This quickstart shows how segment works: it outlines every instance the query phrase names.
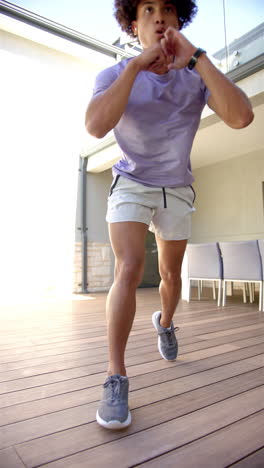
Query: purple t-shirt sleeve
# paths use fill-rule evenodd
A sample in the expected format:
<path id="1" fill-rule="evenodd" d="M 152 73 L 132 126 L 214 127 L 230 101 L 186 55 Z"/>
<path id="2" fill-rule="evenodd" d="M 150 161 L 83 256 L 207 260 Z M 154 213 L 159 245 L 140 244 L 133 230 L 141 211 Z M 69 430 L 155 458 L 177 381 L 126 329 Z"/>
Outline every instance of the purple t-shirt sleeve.
<path id="1" fill-rule="evenodd" d="M 113 66 L 102 71 L 97 75 L 93 91 L 93 97 L 94 97 L 100 94 L 108 89 L 117 78 L 118 76 L 118 72 L 115 66 Z"/>
<path id="2" fill-rule="evenodd" d="M 196 70 L 194 69 L 192 72 L 194 76 L 199 77 L 200 83 L 200 90 L 201 94 L 203 97 L 204 103 L 206 104 L 208 103 L 208 99 L 210 95 L 211 94 L 209 90 L 200 76 Z"/>

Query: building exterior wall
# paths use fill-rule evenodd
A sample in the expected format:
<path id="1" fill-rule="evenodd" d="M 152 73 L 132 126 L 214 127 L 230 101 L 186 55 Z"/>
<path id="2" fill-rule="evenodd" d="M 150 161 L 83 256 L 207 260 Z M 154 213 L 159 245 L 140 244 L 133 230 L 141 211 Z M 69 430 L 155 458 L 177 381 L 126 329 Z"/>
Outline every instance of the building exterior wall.
<path id="1" fill-rule="evenodd" d="M 205 242 L 239 240 L 264 238 L 264 209 L 263 205 L 264 165 L 264 154 L 262 149 L 228 159 L 227 158 L 214 164 L 204 166 L 194 170 L 195 181 L 194 186 L 197 196 L 195 204 L 196 211 L 193 216 L 193 227 L 190 242 L 196 242 L 201 243 Z M 98 174 L 88 174 L 88 183 L 90 192 L 89 199 L 89 239 L 94 240 L 98 239 L 102 242 L 109 242 L 104 219 L 106 206 L 107 191 L 111 183 L 111 170 Z M 113 262 L 109 281 L 110 285 L 113 277 Z M 241 153 L 245 149 L 241 146 Z"/>
<path id="2" fill-rule="evenodd" d="M 103 291 L 108 290 L 112 282 L 112 269 L 113 267 L 112 262 L 111 247 L 109 242 L 104 243 L 102 242 L 88 242 L 87 251 L 87 273 L 88 291 L 90 292 Z M 82 247 L 80 242 L 75 242 L 74 269 L 74 282 L 73 289 L 76 294 L 82 292 Z"/>
<path id="3" fill-rule="evenodd" d="M 74 235 L 78 164 L 78 156 L 85 138 L 84 115 L 87 103 L 91 94 L 94 78 L 101 66 L 5 31 L 0 30 L 1 47 L 0 54 L 2 67 L 1 78 L 5 91 L 1 98 L 1 134 L 0 150 L 4 157 L 1 162 L 1 198 L 5 200 L 3 216 L 6 228 L 2 233 L 1 269 L 3 274 L 0 280 L 2 290 L 9 292 L 13 287 L 14 270 L 19 281 L 16 290 L 41 290 L 72 287 L 72 264 L 74 263 L 73 291 L 78 291 L 81 271 L 81 241 L 79 227 L 80 203 L 77 207 L 76 230 Z M 228 159 L 212 164 L 194 170 L 196 181 L 194 185 L 197 192 L 196 211 L 193 217 L 193 231 L 191 242 L 208 242 L 218 240 L 254 239 L 264 237 L 263 211 L 264 153 L 260 150 Z M 101 173 L 87 175 L 88 276 L 88 290 L 108 289 L 112 282 L 114 265 L 105 218 L 107 196 L 112 178 L 111 169 Z M 255 92 L 255 81 L 264 88 L 259 73 L 246 79 Z M 212 136 L 213 123 L 205 145 Z M 110 65 L 102 62 L 101 68 Z"/>
<path id="4" fill-rule="evenodd" d="M 242 240 L 264 238 L 264 208 L 263 204 L 264 176 L 264 150 L 260 150 L 194 170 L 195 181 L 194 186 L 197 195 L 195 205 L 196 211 L 193 215 L 193 224 L 191 242 L 199 243 L 219 241 Z M 105 217 L 107 198 L 112 179 L 111 170 L 98 174 L 88 174 L 87 180 L 88 186 L 87 204 L 88 230 L 88 291 L 109 289 L 113 279 L 114 260 L 110 245 Z M 79 273 L 76 269 L 75 292 L 80 282 L 80 268 Z M 76 247 L 81 245 L 77 239 Z M 100 271 L 100 277 L 96 274 Z M 150 264 L 154 263 L 152 258 Z"/>
<path id="5" fill-rule="evenodd" d="M 219 241 L 227 241 L 246 240 L 264 238 L 263 184 L 264 180 L 264 155 L 263 150 L 248 154 L 198 169 L 194 171 L 195 181 L 194 185 L 197 195 L 195 204 L 196 210 L 193 216 L 193 225 L 192 236 L 189 242 L 201 243 Z"/>

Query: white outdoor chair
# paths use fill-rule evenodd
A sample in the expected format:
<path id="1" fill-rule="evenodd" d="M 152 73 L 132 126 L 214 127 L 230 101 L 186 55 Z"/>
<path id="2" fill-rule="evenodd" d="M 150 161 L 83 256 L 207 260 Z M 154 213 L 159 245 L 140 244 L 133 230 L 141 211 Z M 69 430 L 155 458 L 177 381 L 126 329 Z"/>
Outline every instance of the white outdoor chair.
<path id="1" fill-rule="evenodd" d="M 205 243 L 203 244 L 187 244 L 187 249 L 186 249 L 188 264 L 188 302 L 190 301 L 191 295 L 191 281 L 197 280 L 198 284 L 198 299 L 201 300 L 201 285 L 203 280 L 209 281 L 213 281 L 213 298 L 216 299 L 216 292 L 215 283 L 218 282 L 218 294 L 217 305 L 221 306 L 222 274 L 222 262 L 218 243 Z"/>
<path id="2" fill-rule="evenodd" d="M 246 294 L 246 284 L 259 284 L 259 310 L 262 311 L 263 295 L 263 283 L 261 259 L 257 240 L 251 240 L 247 241 L 219 242 L 223 264 L 223 307 L 226 303 L 226 286 L 227 282 L 239 282 L 243 283 L 243 299 L 245 303 L 247 301 Z M 252 287 L 249 288 L 250 296 L 250 301 L 253 302 L 252 293 Z"/>

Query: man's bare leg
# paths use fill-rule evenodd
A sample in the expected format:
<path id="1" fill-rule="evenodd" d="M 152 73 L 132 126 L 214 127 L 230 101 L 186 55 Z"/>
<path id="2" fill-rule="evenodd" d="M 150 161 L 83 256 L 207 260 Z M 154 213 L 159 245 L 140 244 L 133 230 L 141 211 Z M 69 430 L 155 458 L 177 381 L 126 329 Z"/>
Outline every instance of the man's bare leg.
<path id="1" fill-rule="evenodd" d="M 171 241 L 166 241 L 157 236 L 156 239 L 159 256 L 159 268 L 161 279 L 159 290 L 161 299 L 162 313 L 160 323 L 161 327 L 169 328 L 181 294 L 181 269 L 184 253 L 186 248 L 187 240 Z"/>
<path id="2" fill-rule="evenodd" d="M 126 372 L 124 358 L 126 345 L 133 322 L 136 308 L 136 289 L 141 280 L 144 269 L 145 247 L 145 240 L 148 228 L 146 224 L 135 222 L 121 222 L 109 224 L 109 231 L 111 243 L 115 257 L 115 275 L 114 282 L 109 292 L 106 305 L 107 326 L 108 330 L 109 358 L 108 375 L 119 374 L 125 376 Z"/>

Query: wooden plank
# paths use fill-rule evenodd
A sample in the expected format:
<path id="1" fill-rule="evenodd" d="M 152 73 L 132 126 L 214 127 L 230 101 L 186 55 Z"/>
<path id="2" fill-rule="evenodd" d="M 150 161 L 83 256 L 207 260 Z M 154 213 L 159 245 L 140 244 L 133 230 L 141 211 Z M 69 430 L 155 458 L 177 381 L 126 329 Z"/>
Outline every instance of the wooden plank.
<path id="1" fill-rule="evenodd" d="M 93 459 L 103 460 L 107 453 L 112 457 L 112 464 L 117 461 L 116 452 L 123 465 L 124 458 L 133 464 L 135 447 L 139 447 L 139 464 L 153 458 L 153 451 L 163 443 L 171 427 L 177 437 L 170 441 L 170 453 L 180 453 L 183 447 L 177 443 L 186 437 L 186 449 L 203 440 L 206 448 L 206 440 L 230 427 L 241 424 L 244 418 L 253 417 L 254 408 L 263 401 L 262 391 L 264 384 L 263 362 L 264 348 L 263 336 L 264 316 L 258 312 L 257 304 L 242 304 L 238 298 L 232 298 L 226 308 L 217 308 L 215 301 L 204 301 L 180 302 L 175 317 L 175 324 L 180 325 L 179 339 L 180 353 L 177 362 L 169 363 L 161 359 L 157 349 L 157 338 L 151 323 L 151 312 L 159 309 L 159 290 L 138 290 L 137 312 L 126 352 L 130 382 L 130 405 L 133 415 L 133 424 L 125 431 L 104 431 L 95 421 L 95 415 L 107 364 L 107 347 L 105 318 L 104 313 L 106 293 L 96 294 L 93 300 L 45 302 L 25 307 L 18 306 L 0 311 L 4 318 L 0 333 L 0 445 L 3 449 L 20 450 L 19 454 L 26 466 L 38 466 L 60 460 L 62 468 L 78 468 L 78 453 L 83 451 L 84 457 L 80 466 L 100 466 L 93 463 Z M 165 457 L 169 452 L 165 450 L 154 457 Z M 255 403 L 252 396 L 244 396 L 248 392 L 255 392 Z M 187 426 L 192 427 L 192 434 L 187 435 Z M 233 463 L 237 463 L 241 454 L 237 453 Z M 222 427 L 221 414 L 224 418 Z M 213 405 L 217 414 L 212 411 Z"/>
<path id="2" fill-rule="evenodd" d="M 201 372 L 172 380 L 171 381 L 169 375 L 166 381 L 161 383 L 153 382 L 152 376 L 150 375 L 148 380 L 145 378 L 145 385 L 151 385 L 151 394 L 145 391 L 145 387 L 131 392 L 131 401 L 132 407 L 142 406 L 165 398 L 169 398 L 178 394 L 198 388 L 205 385 L 209 385 L 218 381 L 227 379 L 235 375 L 238 375 L 256 368 L 261 369 L 264 365 L 264 355 L 262 355 L 233 363 L 206 371 Z"/>
<path id="3" fill-rule="evenodd" d="M 209 348 L 214 347 L 218 345 L 230 343 L 235 346 L 237 345 L 238 348 L 243 347 L 252 346 L 263 343 L 263 332 L 255 336 L 252 336 L 248 338 L 244 338 L 241 336 L 239 340 L 230 339 L 230 336 L 226 337 L 220 337 L 212 340 L 208 340 L 201 342 L 197 342 L 187 345 L 181 346 L 181 341 L 179 338 L 179 350 L 181 355 L 181 349 L 184 354 L 191 352 Z"/>
<path id="4" fill-rule="evenodd" d="M 57 418 L 57 424 L 63 424 L 64 429 L 69 420 L 68 413 L 70 416 L 71 425 L 75 419 L 74 412 L 74 406 L 76 409 L 78 424 L 80 424 L 80 405 L 83 405 L 83 415 L 82 424 L 89 422 L 85 417 L 85 409 L 89 402 L 95 402 L 99 400 L 101 396 L 101 387 L 93 387 L 93 388 L 81 391 L 68 393 L 63 395 L 4 408 L 0 409 L 0 420 L 5 426 L 5 433 L 0 439 L 0 448 L 2 448 L 19 443 L 25 440 L 29 440 L 33 433 L 38 436 L 43 435 L 43 430 L 54 430 L 55 424 L 53 419 Z M 130 408 L 133 409 L 137 408 L 182 394 L 218 382 L 263 366 L 264 362 L 264 355 L 241 361 L 218 368 L 154 385 L 151 385 L 151 374 L 145 382 L 145 387 L 130 392 Z M 58 411 L 67 410 L 63 414 Z"/>
<path id="5" fill-rule="evenodd" d="M 131 389 L 132 407 L 142 406 L 151 402 L 157 401 L 162 398 L 168 398 L 183 391 L 191 390 L 200 386 L 207 385 L 214 382 L 258 368 L 264 365 L 264 353 L 257 356 L 215 368 L 209 370 L 185 376 L 181 376 L 177 375 L 177 370 L 173 372 L 173 368 L 164 373 L 163 378 L 160 375 L 154 376 L 150 373 L 146 374 L 144 378 L 131 380 Z M 0 421 L 4 424 L 11 424 L 55 411 L 59 411 L 68 408 L 91 402 L 100 399 L 101 385 L 89 388 L 85 388 L 81 390 L 73 391 L 51 397 L 45 398 L 16 405 L 4 407 L 0 409 Z M 145 389 L 150 386 L 152 388 L 150 396 Z"/>
<path id="6" fill-rule="evenodd" d="M 92 343 L 79 343 L 70 346 L 65 344 L 57 345 L 55 348 L 48 345 L 34 346 L 25 348 L 26 352 L 23 353 L 23 349 L 14 351 L 10 354 L 1 353 L 2 358 L 1 362 L 11 362 L 7 359 L 16 360 L 20 360 L 21 358 L 36 357 L 50 356 L 77 351 L 90 351 L 92 350 L 98 354 L 102 354 L 107 351 L 107 344 L 99 346 Z M 226 343 L 231 341 L 235 342 L 241 339 L 255 337 L 263 334 L 263 330 L 260 326 L 260 324 L 256 324 L 247 328 L 250 328 L 247 330 L 243 330 L 239 333 L 232 329 L 221 333 L 219 337 L 213 337 L 214 333 L 203 336 L 181 337 L 179 332 L 178 336 L 181 346 L 191 344 L 195 346 L 203 342 L 203 346 L 206 346 L 206 342 L 209 342 L 208 347 L 215 339 L 215 345 Z M 141 337 L 139 342 L 135 340 L 129 340 L 127 348 L 127 352 L 131 353 L 131 351 L 141 349 L 146 345 L 156 343 L 156 337 L 153 333 L 150 337 L 144 337 L 144 345 L 143 347 Z"/>
<path id="7" fill-rule="evenodd" d="M 38 334 L 34 328 L 29 329 L 27 331 L 28 335 L 34 335 L 32 343 L 57 343 L 65 341 L 72 341 L 73 339 L 100 338 L 100 336 L 105 335 L 105 320 L 100 321 L 101 326 L 97 328 L 94 322 L 92 329 L 89 322 L 89 326 L 86 330 L 84 325 L 78 328 L 70 326 L 66 327 L 59 323 L 58 327 L 58 331 L 52 329 L 51 321 L 47 321 L 47 327 L 48 329 L 46 333 Z M 251 320 L 258 320 L 259 317 L 256 311 L 248 313 L 239 313 L 236 309 L 232 315 L 232 313 L 226 314 L 225 311 L 217 316 L 211 313 L 206 315 L 202 320 L 195 321 L 193 318 L 187 319 L 176 313 L 175 318 L 178 324 L 177 316 L 179 319 L 179 325 L 183 324 L 186 327 L 194 325 L 197 327 L 205 325 L 207 323 L 211 325 L 218 322 L 225 322 L 231 324 L 235 322 Z M 26 333 L 26 329 L 22 331 L 18 330 L 17 333 L 8 336 L 5 334 L 1 343 L 0 349 L 5 349 L 9 342 L 16 341 L 16 342 L 20 340 L 20 334 L 23 341 Z M 132 330 L 132 333 L 140 333 L 141 331 L 134 321 L 135 324 Z M 150 324 L 151 312 L 147 316 L 146 323 Z M 68 327 L 70 331 L 66 331 Z"/>
<path id="8" fill-rule="evenodd" d="M 195 327 L 191 327 L 189 328 L 181 326 L 182 330 L 183 336 L 190 336 L 199 335 L 199 336 L 211 333 L 215 333 L 217 331 L 224 331 L 232 329 L 236 330 L 236 333 L 240 332 L 244 327 L 257 324 L 258 322 L 261 327 L 263 323 L 259 320 L 249 318 L 245 318 L 245 319 L 237 321 L 236 319 L 231 320 L 227 323 L 221 323 L 210 325 L 199 325 Z"/>
<path id="9" fill-rule="evenodd" d="M 264 447 L 261 448 L 261 449 L 253 453 L 247 457 L 242 460 L 241 460 L 236 463 L 229 466 L 229 468 L 263 468 L 264 464 Z M 263 433 L 263 425 L 262 427 L 262 435 Z"/>
<path id="10" fill-rule="evenodd" d="M 11 391 L 12 387 L 12 384 L 16 385 L 17 381 L 12 381 L 7 389 L 3 383 L 0 396 L 0 408 L 3 407 L 28 401 L 36 400 L 40 398 L 45 398 L 59 394 L 92 386 L 96 385 L 100 385 L 104 378 L 104 373 L 72 379 L 70 380 L 43 386 L 38 386 L 35 388 L 31 388 L 27 390 L 22 390 L 19 392 Z M 230 341 L 230 336 L 226 337 L 221 337 L 212 341 L 216 345 Z M 163 371 L 161 370 L 155 373 L 153 384 L 156 378 L 162 379 L 167 378 L 167 374 L 163 377 L 162 375 Z M 169 368 L 171 379 L 175 374 L 175 368 Z M 204 343 L 200 343 L 203 350 L 206 347 L 207 341 Z M 245 335 L 244 333 L 237 335 L 242 339 Z M 254 333 L 255 332 L 251 331 L 246 333 L 246 335 Z M 135 349 L 132 353 L 137 353 L 139 349 Z M 8 395 L 5 395 L 5 390 L 7 390 Z M 156 344 L 156 336 L 155 338 L 155 346 Z M 129 350 L 130 356 L 131 354 L 131 350 Z M 185 351 L 186 347 L 184 347 Z"/>
<path id="11" fill-rule="evenodd" d="M 62 343 L 55 346 L 48 345 L 33 346 L 16 350 L 14 350 L 11 352 L 6 351 L 1 353 L 0 361 L 1 363 L 10 362 L 20 361 L 32 358 L 32 354 L 36 358 L 46 357 L 83 351 L 95 350 L 96 349 L 98 353 L 103 353 L 107 351 L 107 343 L 98 344 L 82 342 L 78 342 L 75 344 L 70 344 L 72 345 Z M 144 339 L 144 345 L 141 343 L 142 347 L 151 343 L 154 341 L 154 332 Z M 137 341 L 135 340 L 130 342 L 128 348 L 132 350 L 136 348 L 140 345 L 141 338 Z M 191 339 L 185 338 L 187 344 Z M 255 333 L 261 331 L 256 329 Z"/>
<path id="12" fill-rule="evenodd" d="M 98 315 L 93 317 L 92 314 L 89 314 L 90 320 L 81 320 L 79 325 L 78 321 L 73 324 L 70 320 L 69 323 L 59 321 L 53 322 L 47 321 L 43 324 L 40 317 L 35 318 L 35 327 L 32 316 L 29 321 L 20 321 L 15 324 L 17 328 L 14 327 L 14 324 L 6 326 L 7 320 L 2 326 L 2 331 L 5 332 L 1 345 L 5 342 L 6 344 L 15 340 L 24 339 L 25 335 L 31 336 L 33 333 L 35 338 L 47 337 L 51 338 L 63 336 L 65 337 L 75 334 L 80 335 L 87 334 L 88 336 L 97 332 L 101 333 L 107 323 L 103 317 L 98 320 Z M 248 312 L 242 311 L 238 309 L 232 309 L 232 312 L 224 310 L 211 308 L 209 313 L 203 310 L 195 313 L 195 318 L 193 313 L 179 313 L 179 310 L 175 314 L 175 320 L 180 324 L 184 323 L 186 326 L 192 322 L 196 325 L 205 323 L 229 320 L 232 318 L 249 317 L 256 319 L 259 317 L 256 311 L 253 315 L 252 311 Z M 136 321 L 134 321 L 132 330 L 138 330 L 142 328 L 146 328 L 150 324 L 151 311 L 144 317 L 140 318 L 136 316 Z M 41 328 L 41 335 L 35 332 Z M 94 324 L 91 330 L 91 319 Z"/>
<path id="13" fill-rule="evenodd" d="M 5 363 L 25 360 L 32 358 L 32 354 L 36 358 L 50 356 L 78 351 L 85 351 L 89 349 L 98 349 L 98 352 L 103 352 L 107 350 L 107 343 L 97 344 L 86 342 L 82 340 L 82 342 L 78 342 L 74 344 L 64 343 L 37 345 L 28 346 L 24 348 L 22 347 L 12 349 L 3 351 L 0 354 L 0 363 Z M 193 343 L 194 337 L 198 341 L 205 340 L 209 340 L 212 338 L 217 338 L 219 337 L 210 336 L 214 334 L 207 334 L 201 338 L 197 335 L 189 337 L 181 336 L 181 332 L 180 330 L 179 335 L 183 344 Z M 129 340 L 128 349 L 133 349 L 140 345 L 141 337 Z M 144 338 L 144 343 L 152 343 L 154 339 L 153 328 Z M 256 333 L 261 333 L 261 324 L 258 323 L 249 327 L 249 332 L 254 329 Z M 227 333 L 221 331 L 223 339 L 227 335 L 229 335 L 229 329 Z M 148 320 L 144 328 L 148 327 L 150 321 Z M 230 331 L 236 336 L 235 329 Z M 244 331 L 245 335 L 246 331 Z"/>
<path id="14" fill-rule="evenodd" d="M 153 458 L 161 455 L 167 452 L 211 433 L 263 409 L 264 405 L 264 387 L 258 388 L 215 404 L 182 417 L 160 424 L 156 427 L 144 431 L 144 436 L 141 432 L 123 438 L 68 457 L 47 464 L 43 464 L 41 468 L 83 468 L 87 466 L 108 468 L 113 466 L 117 460 L 122 460 L 123 468 L 131 467 L 131 460 L 133 466 L 146 461 L 146 453 L 149 458 Z"/>
<path id="15" fill-rule="evenodd" d="M 28 468 L 24 465 L 14 449 L 12 448 L 7 448 L 9 449 L 0 450 L 0 467 L 3 468 Z"/>
<path id="16" fill-rule="evenodd" d="M 201 339 L 208 339 L 217 338 L 221 336 L 234 335 L 238 332 L 237 331 L 236 329 L 230 329 L 222 331 L 217 332 L 213 332 L 209 334 L 204 334 L 206 335 L 201 334 L 199 335 Z M 240 331 L 248 330 L 254 330 L 257 328 L 259 328 L 262 332 L 263 333 L 264 324 L 256 322 L 256 324 L 247 326 L 242 328 Z"/>
<path id="17" fill-rule="evenodd" d="M 199 320 L 195 320 L 193 319 L 189 321 L 186 321 L 183 317 L 178 320 L 176 315 L 175 320 L 179 326 L 189 327 L 207 324 L 214 324 L 221 322 L 234 323 L 234 319 L 237 323 L 238 322 L 244 319 L 246 320 L 251 319 L 256 320 L 259 318 L 258 313 L 245 315 L 244 313 L 239 313 L 241 314 L 230 314 L 226 315 L 224 314 L 219 316 L 215 316 L 211 314 L 206 316 L 205 318 Z"/>
<path id="18" fill-rule="evenodd" d="M 76 360 L 72 359 L 72 360 L 68 359 L 67 363 L 62 363 L 55 361 L 55 363 L 50 363 L 50 365 L 37 365 L 36 368 L 35 373 L 39 373 L 43 372 L 45 373 L 50 372 L 54 372 L 62 369 L 66 369 L 68 367 L 73 367 L 77 366 Z M 23 375 L 31 375 L 28 373 L 30 368 L 25 369 L 23 366 L 30 365 L 30 362 L 24 362 L 18 363 L 18 367 L 22 366 L 21 368 L 21 373 L 19 373 L 19 369 L 12 370 L 0 373 L 0 381 L 3 381 L 11 379 L 19 378 Z M 88 358 L 78 359 L 78 364 L 88 364 L 89 362 Z M 256 338 L 252 339 L 254 341 L 248 341 L 249 345 L 255 343 L 260 342 L 260 337 L 259 340 L 256 336 Z M 137 357 L 135 355 L 134 362 L 128 362 L 128 365 L 133 365 L 139 362 Z M 147 362 L 153 360 L 153 356 L 150 355 L 146 357 Z M 101 364 L 105 364 L 100 357 L 97 359 Z M 64 355 L 62 359 L 66 359 Z M 106 367 L 104 366 L 101 372 Z M 17 375 L 16 373 L 17 370 Z M 96 356 L 95 359 L 96 360 Z"/>
<path id="19" fill-rule="evenodd" d="M 250 347 L 242 348 L 238 350 L 229 345 L 218 346 L 213 348 L 180 356 L 175 363 L 169 363 L 159 358 L 155 361 L 129 366 L 128 371 L 130 377 L 173 367 L 188 365 L 188 371 L 193 372 L 201 370 L 201 361 L 204 369 L 216 366 L 222 365 L 252 356 L 260 354 L 264 351 L 264 343 Z M 0 392 L 4 393 L 16 391 L 39 386 L 51 383 L 60 382 L 88 375 L 90 376 L 90 386 L 100 384 L 105 376 L 105 370 L 100 373 L 100 368 L 97 366 L 97 373 L 91 375 L 91 367 L 86 366 L 73 368 L 63 371 L 54 372 L 50 374 L 37 375 L 12 381 L 2 382 L 0 388 Z"/>
<path id="20" fill-rule="evenodd" d="M 23 369 L 29 367 L 37 367 L 49 364 L 57 364 L 66 362 L 68 363 L 77 359 L 81 362 L 84 358 L 86 364 L 94 364 L 107 361 L 108 357 L 107 349 L 100 351 L 95 351 L 91 350 L 77 351 L 72 353 L 56 354 L 51 356 L 38 358 L 33 358 L 26 360 L 22 360 L 4 363 L 0 364 L 0 374 L 13 370 Z M 230 337 L 221 337 L 217 339 L 209 340 L 202 342 L 200 341 L 186 345 L 182 344 L 182 340 L 179 336 L 179 345 L 181 354 L 217 346 L 217 345 L 230 342 L 231 341 Z M 127 353 L 129 357 L 150 353 L 152 353 L 154 349 L 156 350 L 157 336 L 153 334 L 153 338 L 150 345 L 145 345 L 145 340 L 143 341 L 144 345 L 142 346 L 138 345 L 137 348 L 130 349 Z M 263 342 L 263 335 L 260 335 L 242 340 L 238 344 L 239 347 L 248 345 L 251 346 Z M 234 346 L 236 341 L 232 340 Z"/>
<path id="21" fill-rule="evenodd" d="M 76 419 L 72 419 L 72 425 L 76 424 L 76 427 L 61 431 L 20 444 L 16 447 L 22 457 L 28 466 L 37 466 L 42 463 L 46 463 L 91 448 L 96 445 L 104 444 L 140 431 L 144 438 L 144 430 L 167 421 L 171 420 L 226 399 L 239 394 L 242 388 L 245 391 L 255 388 L 263 384 L 264 378 L 263 374 L 256 370 L 224 381 L 224 385 L 220 382 L 210 385 L 209 392 L 206 387 L 184 393 L 180 395 L 132 410 L 133 423 L 127 430 L 121 432 L 115 431 L 107 431 L 103 430 L 94 422 L 96 409 L 94 404 L 94 411 L 93 418 L 89 424 L 84 424 L 77 427 L 77 423 Z M 58 426 L 53 427 L 54 433 Z"/>
<path id="22" fill-rule="evenodd" d="M 262 447 L 263 443 L 264 410 L 257 413 L 214 433 L 199 440 L 151 461 L 135 466 L 150 468 L 161 468 L 159 467 L 174 468 L 177 466 L 187 468 L 208 468 L 227 467 L 235 461 Z M 262 452 L 262 463 L 261 468 L 264 466 L 263 462 L 264 460 Z M 252 464 L 247 466 L 252 468 L 256 465 Z"/>
<path id="23" fill-rule="evenodd" d="M 36 375 L 46 374 L 74 368 L 86 366 L 87 374 L 93 374 L 99 372 L 106 372 L 107 366 L 107 361 L 106 359 L 89 365 L 89 358 L 83 358 L 81 359 L 74 359 L 63 362 L 56 362 L 34 367 L 27 367 L 20 369 L 13 370 L 0 373 L 0 382 L 5 382 L 11 380 L 19 379 L 25 377 L 30 377 Z M 146 362 L 151 362 L 161 358 L 158 351 L 154 352 L 153 351 L 134 356 L 127 356 L 126 361 L 126 366 L 128 367 L 140 364 Z M 238 345 L 226 344 L 195 352 L 195 354 L 200 360 L 209 355 L 218 354 L 238 349 Z M 185 362 L 192 359 L 194 353 L 188 353 L 181 356 L 182 359 L 184 355 Z M 257 338 L 252 338 L 252 346 L 255 342 L 260 340 Z"/>
<path id="24" fill-rule="evenodd" d="M 190 336 L 194 336 L 205 333 L 203 334 L 213 333 L 217 330 L 223 332 L 226 330 L 234 329 L 234 334 L 238 330 L 230 325 L 237 325 L 239 331 L 243 331 L 244 328 L 256 325 L 258 322 L 260 327 L 264 326 L 259 320 L 252 320 L 251 315 L 245 320 L 244 321 L 233 319 L 236 320 L 231 322 L 215 325 L 208 325 L 204 328 L 202 324 L 192 328 L 193 330 L 184 329 L 184 327 L 181 327 L 181 333 L 183 337 Z M 97 344 L 102 343 L 106 346 L 106 335 L 97 336 L 88 338 L 83 338 L 75 339 L 74 336 L 71 337 L 67 340 L 46 339 L 42 344 L 32 343 L 31 339 L 31 344 L 35 346 L 70 346 L 75 344 L 88 343 L 95 343 Z M 153 333 L 153 328 L 144 328 L 146 329 L 133 332 L 130 338 L 130 342 L 137 338 L 140 339 L 142 333 L 150 337 Z M 22 343 L 19 343 L 20 348 Z M 244 326 L 241 325 L 244 323 Z"/>
<path id="25" fill-rule="evenodd" d="M 107 343 L 99 347 L 95 346 L 94 343 L 83 343 L 70 347 L 64 346 L 59 348 L 45 349 L 38 351 L 37 352 L 34 346 L 30 352 L 18 354 L 20 353 L 14 353 L 10 355 L 5 355 L 0 358 L 0 363 L 14 363 L 19 362 L 24 368 L 26 365 L 26 359 L 30 358 L 29 364 L 35 362 L 33 364 L 51 362 L 56 356 L 56 360 L 61 360 L 75 356 L 80 358 L 84 353 L 103 357 L 101 356 L 107 357 Z M 251 338 L 263 335 L 263 331 L 257 323 L 252 330 L 244 331 L 232 335 L 228 333 L 218 337 L 211 337 L 207 335 L 205 339 L 198 336 L 186 337 L 181 336 L 180 332 L 177 334 L 181 348 L 181 350 L 184 345 L 183 352 L 186 352 L 207 347 L 230 342 L 234 342 L 242 339 Z M 144 351 L 155 345 L 157 341 L 156 334 L 153 332 L 149 337 L 145 337 L 143 341 L 129 341 L 127 348 L 129 355 L 137 354 L 140 350 Z M 34 360 L 32 360 L 32 355 L 34 355 Z M 39 358 L 44 358 L 40 362 Z"/>

